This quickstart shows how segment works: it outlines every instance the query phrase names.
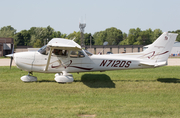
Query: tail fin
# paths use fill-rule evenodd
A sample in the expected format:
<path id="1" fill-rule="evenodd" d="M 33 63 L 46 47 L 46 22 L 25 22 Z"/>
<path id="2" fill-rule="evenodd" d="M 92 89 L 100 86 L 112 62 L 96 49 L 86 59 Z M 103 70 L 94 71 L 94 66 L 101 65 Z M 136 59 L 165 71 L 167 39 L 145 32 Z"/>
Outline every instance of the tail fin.
<path id="1" fill-rule="evenodd" d="M 157 39 L 144 51 L 143 52 L 143 56 L 141 58 L 145 59 L 144 60 L 142 63 L 144 63 L 145 60 L 146 66 L 147 64 L 148 66 L 147 61 L 148 59 L 148 63 L 152 63 L 148 65 L 152 65 L 157 66 L 161 66 L 165 65 L 170 53 L 174 43 L 178 34 L 172 33 L 165 33 L 167 32 L 164 33 Z"/>

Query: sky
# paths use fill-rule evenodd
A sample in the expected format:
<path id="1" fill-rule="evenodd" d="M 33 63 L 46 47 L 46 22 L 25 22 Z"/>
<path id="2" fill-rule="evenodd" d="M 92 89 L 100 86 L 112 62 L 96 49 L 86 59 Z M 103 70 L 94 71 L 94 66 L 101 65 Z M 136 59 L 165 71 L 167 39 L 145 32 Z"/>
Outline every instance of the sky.
<path id="1" fill-rule="evenodd" d="M 79 22 L 86 23 L 85 33 L 89 33 L 93 34 L 96 32 L 103 31 L 108 28 L 115 27 L 123 32 L 128 33 L 130 28 L 135 28 L 139 27 L 142 31 L 150 28 L 153 30 L 160 29 L 164 32 L 171 31 L 175 31 L 180 29 L 180 0 L 0 0 L 1 7 L 0 8 L 0 28 L 6 26 L 10 25 L 13 27 L 19 32 L 22 30 L 28 30 L 32 27 L 46 27 L 50 25 L 55 31 L 59 31 L 63 33 L 69 34 L 75 32 L 73 31 L 79 32 Z"/>

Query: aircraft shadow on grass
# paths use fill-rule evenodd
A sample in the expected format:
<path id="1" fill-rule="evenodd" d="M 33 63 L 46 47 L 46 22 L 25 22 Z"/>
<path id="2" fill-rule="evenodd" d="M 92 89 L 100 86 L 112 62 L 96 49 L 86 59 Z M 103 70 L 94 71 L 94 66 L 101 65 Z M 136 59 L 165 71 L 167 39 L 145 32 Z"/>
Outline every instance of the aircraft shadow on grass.
<path id="1" fill-rule="evenodd" d="M 174 78 L 158 78 L 157 81 L 164 83 L 180 83 L 180 79 Z"/>
<path id="2" fill-rule="evenodd" d="M 156 82 L 156 80 L 112 80 L 115 82 Z"/>
<path id="3" fill-rule="evenodd" d="M 110 77 L 105 74 L 84 74 L 83 76 L 82 74 L 81 81 L 82 82 L 86 85 L 91 88 L 115 88 L 115 82 L 114 84 Z M 75 82 L 77 82 L 76 80 Z"/>
<path id="4" fill-rule="evenodd" d="M 47 82 L 51 82 L 58 83 L 54 80 L 40 80 L 36 82 L 39 82 L 37 83 Z"/>

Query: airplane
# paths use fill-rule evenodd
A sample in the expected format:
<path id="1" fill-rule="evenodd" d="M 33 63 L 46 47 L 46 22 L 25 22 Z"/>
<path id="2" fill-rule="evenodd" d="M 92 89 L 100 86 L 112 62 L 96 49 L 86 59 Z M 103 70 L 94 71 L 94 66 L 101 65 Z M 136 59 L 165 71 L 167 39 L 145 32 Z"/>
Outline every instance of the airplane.
<path id="1" fill-rule="evenodd" d="M 37 77 L 33 76 L 33 72 L 46 73 L 56 73 L 54 78 L 56 82 L 61 83 L 73 82 L 74 81 L 73 77 L 71 73 L 87 72 L 94 71 L 99 71 L 101 72 L 113 70 L 118 70 L 137 69 L 152 68 L 159 67 L 167 65 L 167 60 L 170 54 L 173 45 L 175 41 L 178 34 L 164 32 L 161 36 L 154 41 L 148 48 L 142 52 L 117 54 L 94 55 L 89 52 L 85 50 L 78 44 L 72 40 L 65 39 L 61 38 L 54 38 L 48 42 L 48 44 L 44 46 L 35 52 L 26 52 L 14 53 L 6 56 L 11 57 L 10 68 L 12 63 L 12 59 L 14 59 L 16 66 L 20 69 L 29 72 L 28 75 L 22 76 L 21 80 L 25 82 L 32 82 L 37 81 Z"/>

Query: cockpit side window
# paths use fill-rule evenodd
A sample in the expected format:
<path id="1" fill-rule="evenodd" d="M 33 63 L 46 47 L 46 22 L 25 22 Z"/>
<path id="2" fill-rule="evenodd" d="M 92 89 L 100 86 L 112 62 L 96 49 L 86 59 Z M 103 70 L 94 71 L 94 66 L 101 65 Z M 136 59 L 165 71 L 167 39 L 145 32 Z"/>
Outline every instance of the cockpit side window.
<path id="1" fill-rule="evenodd" d="M 53 55 L 54 54 L 58 56 L 68 56 L 68 51 L 66 50 L 58 49 L 54 49 L 53 51 Z"/>
<path id="2" fill-rule="evenodd" d="M 73 58 L 81 58 L 85 57 L 84 53 L 81 51 L 71 51 L 70 53 L 70 57 Z"/>

